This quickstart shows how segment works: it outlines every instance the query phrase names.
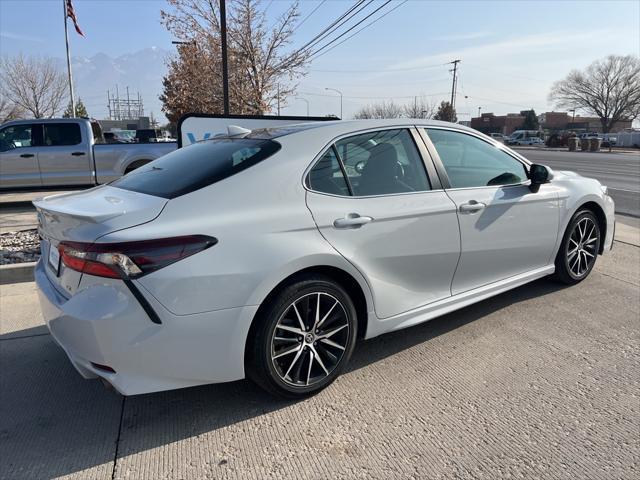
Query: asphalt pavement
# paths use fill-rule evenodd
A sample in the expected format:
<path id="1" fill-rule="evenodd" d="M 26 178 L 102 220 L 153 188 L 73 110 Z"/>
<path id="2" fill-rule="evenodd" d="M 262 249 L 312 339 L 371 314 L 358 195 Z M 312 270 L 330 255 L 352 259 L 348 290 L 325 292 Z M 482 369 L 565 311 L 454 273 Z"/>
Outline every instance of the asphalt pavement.
<path id="1" fill-rule="evenodd" d="M 83 381 L 43 326 L 33 282 L 0 286 L 0 479 L 68 478 L 73 479 L 223 479 L 227 478 L 284 479 L 479 479 L 637 479 L 640 466 L 640 258 L 640 230 L 627 222 L 629 242 L 617 241 L 611 254 L 599 258 L 592 276 L 577 286 L 568 287 L 543 279 L 427 323 L 359 343 L 347 372 L 326 390 L 304 401 L 285 401 L 271 397 L 246 381 L 123 398 L 104 389 L 98 381 Z"/>
<path id="2" fill-rule="evenodd" d="M 574 152 L 553 150 L 542 147 L 538 148 L 514 148 L 532 162 L 548 165 L 553 169 L 574 171 L 584 176 L 598 179 L 604 185 L 608 186 L 610 194 L 616 203 L 616 212 L 640 217 L 640 151 L 631 153 L 607 152 Z"/>

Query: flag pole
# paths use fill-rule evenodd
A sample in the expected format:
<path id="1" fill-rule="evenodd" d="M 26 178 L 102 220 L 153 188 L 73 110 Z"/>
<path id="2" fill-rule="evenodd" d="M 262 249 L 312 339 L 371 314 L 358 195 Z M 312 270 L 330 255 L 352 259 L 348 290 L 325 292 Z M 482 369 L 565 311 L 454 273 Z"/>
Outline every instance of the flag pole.
<path id="1" fill-rule="evenodd" d="M 67 22 L 67 17 L 68 17 L 66 0 L 62 0 L 64 12 L 64 26 L 66 47 L 66 51 L 68 72 L 69 85 L 71 104 L 72 113 L 72 117 L 76 116 L 75 100 L 74 95 L 73 82 L 72 78 L 71 61 L 70 54 L 68 33 Z"/>

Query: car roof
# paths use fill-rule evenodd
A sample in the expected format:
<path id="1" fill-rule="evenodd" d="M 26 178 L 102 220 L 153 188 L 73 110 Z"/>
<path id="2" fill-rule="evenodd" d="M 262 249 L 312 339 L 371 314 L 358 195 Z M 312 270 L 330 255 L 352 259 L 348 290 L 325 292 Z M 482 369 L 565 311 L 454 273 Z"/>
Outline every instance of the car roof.
<path id="1" fill-rule="evenodd" d="M 436 120 L 403 118 L 395 119 L 374 119 L 352 120 L 342 120 L 311 122 L 259 129 L 255 129 L 246 138 L 253 138 L 270 139 L 282 137 L 310 131 L 310 130 L 321 131 L 332 136 L 338 136 L 355 132 L 377 128 L 402 127 L 414 126 L 423 127 L 442 127 L 475 133 L 478 134 L 477 130 L 458 124 Z"/>

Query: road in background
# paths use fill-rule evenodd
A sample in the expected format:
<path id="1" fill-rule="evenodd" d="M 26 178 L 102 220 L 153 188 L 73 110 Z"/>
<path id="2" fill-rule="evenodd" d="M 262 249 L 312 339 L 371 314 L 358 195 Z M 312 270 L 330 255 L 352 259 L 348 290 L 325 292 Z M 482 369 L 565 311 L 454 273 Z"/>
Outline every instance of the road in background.
<path id="1" fill-rule="evenodd" d="M 576 172 L 584 176 L 598 179 L 602 184 L 607 186 L 616 204 L 616 212 L 629 215 L 640 216 L 640 153 L 573 152 L 552 150 L 547 150 L 543 148 L 515 148 L 518 152 L 533 162 L 547 165 L 556 170 L 568 170 Z"/>

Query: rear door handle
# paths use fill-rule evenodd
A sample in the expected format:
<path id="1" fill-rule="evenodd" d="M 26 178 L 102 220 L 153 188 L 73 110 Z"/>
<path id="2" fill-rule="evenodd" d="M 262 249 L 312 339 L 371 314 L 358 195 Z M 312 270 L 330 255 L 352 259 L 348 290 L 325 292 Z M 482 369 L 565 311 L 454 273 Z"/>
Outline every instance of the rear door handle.
<path id="1" fill-rule="evenodd" d="M 70 154 L 73 156 L 81 156 L 85 155 L 85 152 L 74 152 Z"/>
<path id="2" fill-rule="evenodd" d="M 34 157 L 34 154 L 26 153 L 20 155 L 21 158 L 30 158 Z"/>
<path id="3" fill-rule="evenodd" d="M 459 211 L 462 213 L 474 213 L 479 211 L 485 208 L 487 206 L 484 203 L 475 201 L 476 200 L 472 200 L 467 203 L 461 204 L 459 207 Z"/>
<path id="4" fill-rule="evenodd" d="M 343 218 L 336 219 L 333 223 L 334 227 L 338 229 L 359 228 L 364 225 L 372 221 L 374 218 L 367 216 L 361 216 L 356 213 L 349 213 Z"/>

